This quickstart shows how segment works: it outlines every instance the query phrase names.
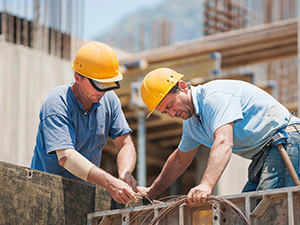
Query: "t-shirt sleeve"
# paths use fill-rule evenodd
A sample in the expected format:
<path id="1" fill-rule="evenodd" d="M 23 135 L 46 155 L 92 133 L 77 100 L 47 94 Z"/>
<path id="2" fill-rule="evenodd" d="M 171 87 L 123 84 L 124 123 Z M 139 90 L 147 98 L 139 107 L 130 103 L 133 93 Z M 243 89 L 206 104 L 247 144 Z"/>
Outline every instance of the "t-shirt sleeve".
<path id="1" fill-rule="evenodd" d="M 194 150 L 195 148 L 200 146 L 201 144 L 200 142 L 194 139 L 189 135 L 188 134 L 187 132 L 183 131 L 181 140 L 178 148 L 179 148 L 180 151 L 187 152 Z"/>
<path id="2" fill-rule="evenodd" d="M 49 154 L 54 153 L 55 150 L 70 148 L 75 149 L 76 137 L 74 127 L 72 126 L 72 122 L 66 117 L 62 115 L 52 115 L 47 117 L 41 122 L 43 122 L 42 127 L 44 131 L 44 135 L 46 151 Z"/>
<path id="3" fill-rule="evenodd" d="M 121 103 L 118 97 L 114 94 L 111 102 L 112 102 L 113 107 L 112 114 L 111 127 L 110 125 L 109 135 L 108 135 L 110 139 L 114 140 L 115 138 L 132 132 L 128 124 L 124 114 L 122 110 Z"/>

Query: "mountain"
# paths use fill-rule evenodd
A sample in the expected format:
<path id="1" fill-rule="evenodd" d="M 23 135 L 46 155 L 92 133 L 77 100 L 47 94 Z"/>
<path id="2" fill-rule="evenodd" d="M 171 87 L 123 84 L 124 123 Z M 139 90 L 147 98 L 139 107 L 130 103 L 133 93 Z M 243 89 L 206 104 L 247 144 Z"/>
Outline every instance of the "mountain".
<path id="1" fill-rule="evenodd" d="M 192 39 L 203 36 L 203 0 L 167 0 L 163 3 L 156 7 L 138 12 L 124 19 L 110 30 L 106 33 L 95 38 L 96 40 L 101 41 L 118 48 L 131 52 L 135 52 L 164 45 L 169 45 L 180 41 Z"/>

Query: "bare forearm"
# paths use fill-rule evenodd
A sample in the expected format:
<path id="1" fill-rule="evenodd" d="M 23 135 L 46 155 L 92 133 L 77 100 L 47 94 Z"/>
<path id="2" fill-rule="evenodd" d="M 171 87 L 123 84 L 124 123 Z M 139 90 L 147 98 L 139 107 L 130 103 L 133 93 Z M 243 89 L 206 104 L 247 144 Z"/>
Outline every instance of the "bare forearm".
<path id="1" fill-rule="evenodd" d="M 117 158 L 117 163 L 119 176 L 122 177 L 126 172 L 130 173 L 134 170 L 136 163 L 136 152 L 133 145 L 129 144 L 126 144 L 119 152 Z"/>
<path id="2" fill-rule="evenodd" d="M 210 152 L 208 163 L 202 180 L 200 184 L 190 190 L 187 196 L 189 202 L 193 202 L 202 203 L 206 201 L 207 197 L 211 194 L 214 187 L 218 181 L 226 167 L 230 159 L 232 150 L 233 142 L 232 132 L 233 128 L 233 121 L 231 123 L 223 125 L 214 132 L 214 138 L 215 140 Z"/>
<path id="3" fill-rule="evenodd" d="M 134 146 L 134 145 L 129 134 L 128 134 L 121 136 L 114 139 L 114 141 L 115 145 L 118 150 L 117 163 L 118 171 L 120 180 L 121 180 L 127 183 L 132 189 L 136 191 L 137 187 L 137 182 L 133 176 L 131 174 L 135 167 L 136 161 L 136 152 Z"/>
<path id="4" fill-rule="evenodd" d="M 170 155 L 163 168 L 160 174 L 150 187 L 150 190 L 149 197 L 154 198 L 159 194 L 162 192 L 172 184 L 186 169 L 190 164 L 195 154 L 195 151 L 187 153 L 183 153 L 178 149 L 177 149 Z M 185 154 L 186 157 L 182 157 L 182 154 Z"/>
<path id="5" fill-rule="evenodd" d="M 114 143 L 118 151 L 117 160 L 117 165 L 118 169 L 119 177 L 123 177 L 127 173 L 131 174 L 135 167 L 136 161 L 136 153 L 134 145 L 131 138 L 129 134 L 128 134 L 121 136 L 114 139 Z"/>
<path id="6" fill-rule="evenodd" d="M 154 198 L 168 188 L 184 171 L 186 169 L 183 167 L 179 167 L 175 168 L 171 163 L 167 163 L 163 168 L 160 174 L 153 183 L 150 188 L 150 190 L 149 197 L 153 199 Z"/>
<path id="7" fill-rule="evenodd" d="M 106 188 L 113 179 L 117 179 L 111 175 L 100 168 L 95 166 L 96 167 L 93 167 L 88 176 L 88 177 L 87 181 L 91 183 L 96 184 L 102 187 Z"/>
<path id="8" fill-rule="evenodd" d="M 204 184 L 208 186 L 212 189 L 216 184 L 220 178 L 228 163 L 230 159 L 231 155 L 232 147 L 231 143 L 227 143 L 225 142 L 217 146 L 212 147 L 208 162 L 201 184 Z"/>

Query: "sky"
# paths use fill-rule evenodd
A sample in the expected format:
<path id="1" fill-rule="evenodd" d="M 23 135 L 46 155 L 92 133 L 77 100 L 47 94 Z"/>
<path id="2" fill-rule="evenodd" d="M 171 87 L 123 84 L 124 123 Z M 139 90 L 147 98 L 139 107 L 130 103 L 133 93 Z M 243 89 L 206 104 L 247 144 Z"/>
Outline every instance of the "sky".
<path id="1" fill-rule="evenodd" d="M 123 19 L 132 14 L 141 10 L 151 8 L 161 4 L 167 0 L 85 0 L 84 25 L 84 39 L 92 39 L 99 35 L 104 33 L 108 31 L 111 27 L 119 23 Z"/>
<path id="2" fill-rule="evenodd" d="M 83 25 L 83 31 L 79 30 L 75 27 L 67 28 L 67 23 L 64 16 L 62 16 L 61 27 L 60 29 L 63 31 L 71 29 L 79 38 L 92 39 L 108 31 L 113 26 L 117 24 L 130 15 L 144 9 L 152 8 L 166 1 L 167 0 L 77 0 L 77 4 L 72 4 L 73 8 L 72 11 L 80 11 L 81 7 L 84 7 L 84 11 L 83 15 L 76 16 L 76 12 L 74 15 L 72 26 L 80 25 Z M 4 10 L 10 13 L 26 19 L 32 20 L 33 16 L 34 0 L 0 0 L 0 11 Z M 45 0 L 40 0 L 40 17 L 41 23 L 43 23 L 45 7 Z M 62 0 L 62 13 L 66 12 L 67 8 L 66 4 L 70 0 Z M 47 10 L 48 16 L 47 22 L 48 24 L 53 20 L 49 17 L 51 13 L 49 7 Z"/>

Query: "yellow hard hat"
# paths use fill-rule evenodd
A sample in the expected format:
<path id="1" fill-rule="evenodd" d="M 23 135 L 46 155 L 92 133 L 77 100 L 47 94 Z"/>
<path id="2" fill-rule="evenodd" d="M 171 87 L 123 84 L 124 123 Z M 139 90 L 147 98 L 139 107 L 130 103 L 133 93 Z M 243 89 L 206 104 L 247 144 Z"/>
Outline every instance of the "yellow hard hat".
<path id="1" fill-rule="evenodd" d="M 144 102 L 147 106 L 150 111 L 150 112 L 147 117 L 151 116 L 150 115 L 156 108 L 163 99 L 168 93 L 180 80 L 183 76 L 184 75 L 180 74 L 173 70 L 168 68 L 158 68 L 148 73 L 143 80 L 141 86 L 141 95 Z"/>
<path id="2" fill-rule="evenodd" d="M 76 72 L 92 80 L 94 85 L 101 87 L 105 86 L 106 87 L 115 86 L 118 81 L 122 80 L 123 76 L 119 68 L 117 56 L 116 55 L 112 48 L 105 44 L 99 42 L 93 41 L 95 42 L 90 42 L 84 45 L 79 49 L 77 53 L 74 61 L 72 67 Z"/>

